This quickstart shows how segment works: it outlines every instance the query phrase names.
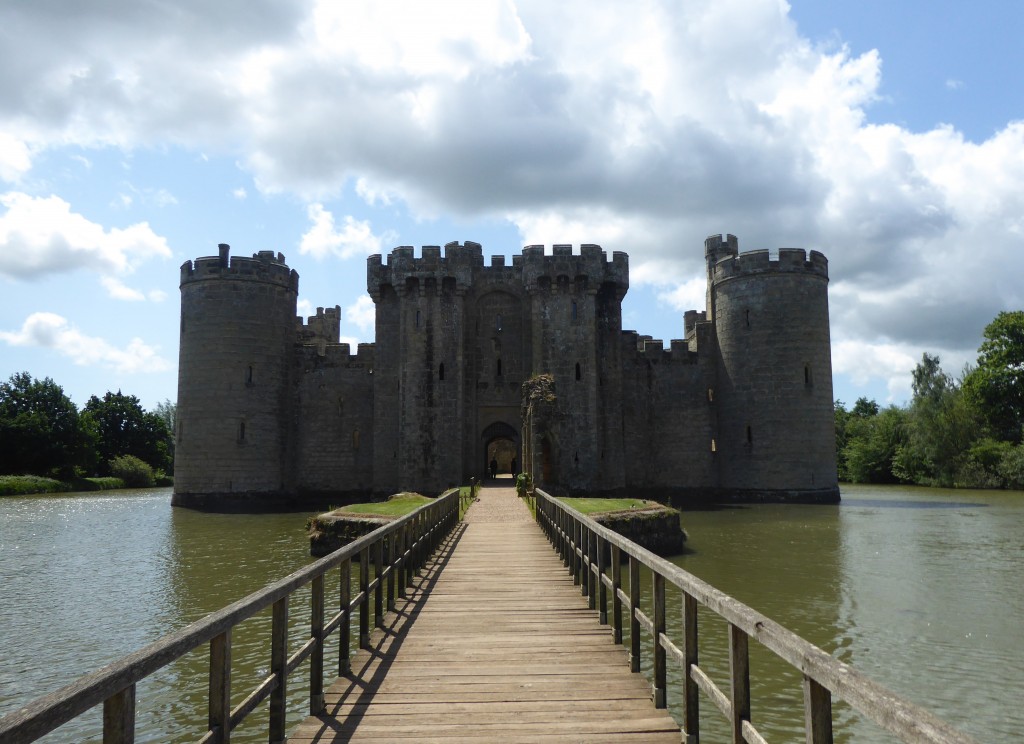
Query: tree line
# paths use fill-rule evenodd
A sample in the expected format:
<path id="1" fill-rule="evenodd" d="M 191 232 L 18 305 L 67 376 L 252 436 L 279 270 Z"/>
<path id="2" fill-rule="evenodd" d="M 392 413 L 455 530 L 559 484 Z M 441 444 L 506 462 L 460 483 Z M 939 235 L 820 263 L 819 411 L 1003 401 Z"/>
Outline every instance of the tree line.
<path id="1" fill-rule="evenodd" d="M 849 411 L 842 401 L 835 401 L 835 421 L 839 476 L 842 481 L 869 483 L 905 483 L 942 487 L 1024 489 L 1024 445 L 1022 441 L 1024 414 L 1024 311 L 1002 312 L 985 328 L 976 365 L 967 365 L 957 378 L 942 370 L 939 356 L 925 353 L 913 372 L 911 401 L 905 406 L 880 407 L 876 401 L 860 397 Z"/>
<path id="2" fill-rule="evenodd" d="M 53 379 L 35 379 L 27 372 L 19 372 L 0 385 L 0 475 L 36 475 L 66 481 L 88 476 L 112 476 L 131 481 L 142 471 L 149 470 L 149 480 L 173 473 L 175 404 L 167 400 L 151 411 L 144 411 L 137 396 L 108 392 L 102 398 L 92 395 L 80 411 Z"/>

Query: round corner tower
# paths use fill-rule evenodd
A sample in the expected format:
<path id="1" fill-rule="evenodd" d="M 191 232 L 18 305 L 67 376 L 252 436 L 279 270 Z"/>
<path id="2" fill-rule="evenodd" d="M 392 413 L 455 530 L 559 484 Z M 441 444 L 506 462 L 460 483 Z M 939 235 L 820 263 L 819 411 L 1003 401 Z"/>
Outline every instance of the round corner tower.
<path id="1" fill-rule="evenodd" d="M 730 235 L 724 241 L 719 235 L 708 238 L 705 245 L 708 275 L 708 314 L 713 323 L 718 347 L 717 390 L 711 391 L 717 410 L 717 432 L 713 445 L 722 491 L 747 499 L 770 494 L 773 499 L 826 501 L 838 500 L 828 302 L 828 269 L 826 257 L 818 252 L 782 248 L 774 258 L 767 250 L 739 253 L 736 238 Z"/>
<path id="2" fill-rule="evenodd" d="M 218 256 L 187 261 L 181 268 L 181 320 L 178 383 L 174 505 L 221 511 L 252 511 L 279 506 L 287 494 L 287 421 L 290 362 L 295 333 L 298 275 L 285 264 L 283 255 L 264 250 L 250 258 L 229 258 L 229 246 L 222 244 Z"/>

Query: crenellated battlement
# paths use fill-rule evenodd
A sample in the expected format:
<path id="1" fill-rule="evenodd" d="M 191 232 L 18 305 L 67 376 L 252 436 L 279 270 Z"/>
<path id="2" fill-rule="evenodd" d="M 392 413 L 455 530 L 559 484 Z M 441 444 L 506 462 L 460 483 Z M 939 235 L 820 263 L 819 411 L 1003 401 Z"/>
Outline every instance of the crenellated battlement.
<path id="1" fill-rule="evenodd" d="M 699 358 L 697 353 L 691 351 L 687 341 L 678 339 L 672 339 L 667 350 L 663 340 L 640 334 L 636 331 L 630 330 L 622 331 L 624 359 L 632 359 L 636 361 L 645 361 L 651 363 L 668 364 L 672 363 L 689 365 L 697 363 Z"/>
<path id="2" fill-rule="evenodd" d="M 339 305 L 332 308 L 318 307 L 316 316 L 310 316 L 305 320 L 300 316 L 296 316 L 296 333 L 299 343 L 314 343 L 320 341 L 328 343 L 337 343 L 340 337 L 340 319 L 341 309 Z"/>
<path id="3" fill-rule="evenodd" d="M 616 285 L 623 295 L 628 288 L 628 256 L 623 252 L 614 252 L 610 262 L 600 245 L 583 244 L 575 254 L 572 245 L 560 244 L 552 246 L 552 254 L 547 256 L 543 245 L 525 246 L 520 255 L 514 255 L 510 266 L 504 255 L 491 255 L 489 264 L 485 266 L 481 244 L 468 241 L 464 244 L 453 242 L 444 245 L 444 253 L 439 246 L 424 246 L 418 258 L 412 246 L 401 246 L 392 250 L 385 263 L 383 255 L 377 254 L 368 257 L 367 287 L 371 296 L 378 300 L 381 286 L 397 288 L 416 287 L 421 289 L 431 286 L 463 292 L 476 281 L 492 279 L 510 283 L 521 283 L 528 291 L 548 287 L 598 288 L 609 283 Z"/>
<path id="4" fill-rule="evenodd" d="M 757 250 L 734 254 L 727 254 L 709 266 L 711 281 L 717 283 L 738 277 L 774 273 L 798 273 L 828 279 L 828 261 L 822 253 L 813 250 L 808 253 L 802 249 L 785 248 L 779 250 L 777 257 L 773 257 L 768 250 Z"/>
<path id="5" fill-rule="evenodd" d="M 202 257 L 183 263 L 180 270 L 180 285 L 201 281 L 216 279 L 226 279 L 270 283 L 298 292 L 298 273 L 286 266 L 284 254 L 271 251 L 263 251 L 253 254 L 252 258 L 240 257 L 229 257 L 230 246 L 226 244 L 219 244 L 219 256 Z"/>
<path id="6" fill-rule="evenodd" d="M 601 246 L 594 244 L 582 244 L 578 253 L 573 253 L 573 246 L 569 244 L 554 244 L 551 255 L 546 255 L 544 245 L 532 245 L 524 247 L 522 255 L 523 284 L 529 292 L 548 287 L 583 287 L 596 292 L 601 285 L 610 284 L 615 285 L 621 296 L 628 290 L 628 256 L 624 252 L 614 251 L 610 261 Z"/>
<path id="7" fill-rule="evenodd" d="M 418 285 L 426 287 L 428 278 L 443 290 L 465 291 L 472 283 L 474 272 L 484 268 L 482 246 L 471 241 L 465 243 L 451 242 L 445 245 L 443 254 L 440 246 L 424 246 L 418 259 L 412 246 L 402 246 L 392 249 L 385 264 L 381 254 L 370 255 L 367 260 L 367 291 L 375 301 L 380 298 L 380 287 L 387 286 L 398 288 L 406 286 L 409 279 L 415 279 Z"/>
<path id="8" fill-rule="evenodd" d="M 368 373 L 372 371 L 375 359 L 375 343 L 359 343 L 356 350 L 353 354 L 350 343 L 300 343 L 296 348 L 296 352 L 301 365 L 307 368 L 318 365 L 325 365 L 329 367 L 341 367 L 365 369 Z"/>

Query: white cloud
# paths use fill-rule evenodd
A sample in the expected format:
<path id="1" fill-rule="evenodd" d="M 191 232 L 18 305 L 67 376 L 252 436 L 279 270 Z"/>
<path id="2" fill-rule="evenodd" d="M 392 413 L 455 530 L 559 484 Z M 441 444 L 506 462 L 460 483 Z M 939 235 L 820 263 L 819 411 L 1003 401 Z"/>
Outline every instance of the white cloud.
<path id="1" fill-rule="evenodd" d="M 262 191 L 297 195 L 311 204 L 300 250 L 316 257 L 379 253 L 388 238 L 354 215 L 336 217 L 322 204 L 349 184 L 368 206 L 399 206 L 413 214 L 512 220 L 526 243 L 591 242 L 630 253 L 631 281 L 653 284 L 670 305 L 692 304 L 703 269 L 702 238 L 726 230 L 740 236 L 742 249 L 796 246 L 819 249 L 829 256 L 833 290 L 833 336 L 838 346 L 876 344 L 880 327 L 887 339 L 870 374 L 896 380 L 893 354 L 934 347 L 963 354 L 977 347 L 979 330 L 999 311 L 1024 305 L 1024 122 L 1009 123 L 985 142 L 969 142 L 951 126 L 922 131 L 868 121 L 881 90 L 885 49 L 856 54 L 840 43 L 824 50 L 803 38 L 780 0 L 646 0 L 625 4 L 609 0 L 499 1 L 440 4 L 228 1 L 160 7 L 124 5 L 115 26 L 103 7 L 88 5 L 58 18 L 37 4 L 20 4 L 15 13 L 23 31 L 0 51 L 0 179 L 24 177 L 38 152 L 67 145 L 133 148 L 171 144 L 237 160 Z M 121 273 L 149 255 L 169 255 L 165 242 L 140 222 L 129 248 L 119 231 L 94 225 L 59 200 L 8 194 L 0 224 L 0 273 L 23 278 L 90 265 Z"/>
<path id="2" fill-rule="evenodd" d="M 297 301 L 296 312 L 297 316 L 304 318 L 307 318 L 315 314 L 315 309 L 310 301 L 306 299 L 301 299 Z"/>
<path id="3" fill-rule="evenodd" d="M 119 280 L 110 276 L 105 276 L 101 278 L 101 283 L 113 299 L 129 301 L 142 301 L 146 299 L 145 293 L 129 287 Z"/>
<path id="4" fill-rule="evenodd" d="M 31 346 L 47 348 L 69 358 L 77 365 L 86 366 L 102 365 L 126 373 L 159 372 L 169 369 L 169 363 L 160 356 L 157 348 L 147 345 L 141 339 L 133 338 L 125 348 L 117 348 L 102 338 L 86 335 L 70 324 L 66 318 L 53 313 L 37 312 L 28 317 L 19 331 L 0 331 L 0 340 L 14 346 Z"/>
<path id="5" fill-rule="evenodd" d="M 10 182 L 15 182 L 31 168 L 31 159 L 29 149 L 25 143 L 4 132 L 0 131 L 0 179 Z"/>
<path id="6" fill-rule="evenodd" d="M 310 229 L 302 236 L 299 249 L 301 254 L 311 254 L 318 259 L 331 255 L 344 259 L 359 255 L 368 255 L 381 252 L 382 242 L 388 234 L 380 236 L 374 235 L 368 221 L 360 221 L 347 214 L 343 219 L 343 225 L 338 230 L 333 214 L 317 202 L 308 206 L 307 214 L 312 223 Z"/>
<path id="7" fill-rule="evenodd" d="M 103 273 L 111 272 L 122 273 L 131 271 L 138 263 L 152 257 L 169 257 L 171 253 L 165 239 L 155 234 L 145 221 L 123 228 L 105 228 L 72 211 L 68 203 L 56 196 L 34 197 L 24 193 L 8 192 L 0 196 L 0 204 L 7 208 L 0 218 L 0 274 L 25 279 L 86 268 Z"/>
<path id="8" fill-rule="evenodd" d="M 356 302 L 345 309 L 345 316 L 348 322 L 354 325 L 365 333 L 371 334 L 371 338 L 375 327 L 375 305 L 372 299 L 367 295 L 361 295 Z"/>
<path id="9" fill-rule="evenodd" d="M 964 86 L 964 82 L 961 80 L 953 78 L 950 78 L 945 81 L 945 85 L 947 89 L 952 90 L 961 90 Z"/>
<path id="10" fill-rule="evenodd" d="M 239 187 L 231 191 L 232 196 L 237 199 L 241 201 L 246 199 L 248 194 L 244 187 Z"/>

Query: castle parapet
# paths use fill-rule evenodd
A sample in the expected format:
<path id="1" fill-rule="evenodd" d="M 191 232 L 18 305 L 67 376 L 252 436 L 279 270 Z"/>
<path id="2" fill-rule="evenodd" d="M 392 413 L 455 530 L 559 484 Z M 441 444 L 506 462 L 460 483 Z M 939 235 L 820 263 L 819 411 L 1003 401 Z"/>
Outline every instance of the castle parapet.
<path id="1" fill-rule="evenodd" d="M 301 316 L 296 317 L 296 324 L 297 338 L 300 343 L 314 343 L 320 341 L 328 343 L 338 343 L 340 336 L 340 305 L 333 308 L 318 307 L 316 316 L 310 316 L 305 323 Z"/>
<path id="2" fill-rule="evenodd" d="M 719 282 L 738 277 L 774 273 L 799 273 L 828 279 L 828 262 L 824 255 L 817 251 L 812 251 L 808 254 L 804 249 L 785 248 L 780 250 L 777 258 L 773 258 L 768 250 L 756 250 L 720 258 L 711 268 L 711 278 L 713 282 Z"/>
<path id="3" fill-rule="evenodd" d="M 298 273 L 287 266 L 284 255 L 270 251 L 263 251 L 253 254 L 252 258 L 240 257 L 229 258 L 229 245 L 220 243 L 218 256 L 199 257 L 193 261 L 187 261 L 181 265 L 180 285 L 198 281 L 217 279 L 230 279 L 269 283 L 298 292 Z"/>
<path id="4" fill-rule="evenodd" d="M 552 246 L 552 255 L 545 255 L 543 245 L 530 245 L 523 248 L 521 261 L 514 261 L 514 265 L 522 265 L 523 282 L 528 291 L 536 291 L 542 287 L 572 286 L 578 288 L 591 288 L 595 291 L 601 286 L 610 284 L 615 286 L 621 298 L 628 289 L 628 256 L 622 252 L 615 252 L 609 262 L 606 253 L 598 244 L 581 244 L 579 254 L 574 254 L 572 244 L 557 244 Z M 560 283 L 559 277 L 565 277 Z"/>
<path id="5" fill-rule="evenodd" d="M 381 254 L 370 255 L 367 260 L 367 291 L 375 301 L 379 299 L 381 286 L 400 288 L 406 286 L 412 278 L 417 286 L 453 287 L 455 291 L 464 290 L 472 284 L 474 271 L 483 267 L 482 245 L 467 240 L 464 245 L 454 241 L 445 245 L 443 257 L 440 246 L 423 246 L 420 258 L 415 258 L 414 247 L 402 246 L 392 250 L 385 265 Z"/>

